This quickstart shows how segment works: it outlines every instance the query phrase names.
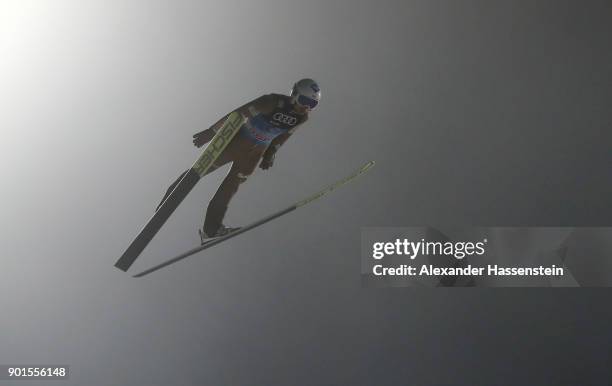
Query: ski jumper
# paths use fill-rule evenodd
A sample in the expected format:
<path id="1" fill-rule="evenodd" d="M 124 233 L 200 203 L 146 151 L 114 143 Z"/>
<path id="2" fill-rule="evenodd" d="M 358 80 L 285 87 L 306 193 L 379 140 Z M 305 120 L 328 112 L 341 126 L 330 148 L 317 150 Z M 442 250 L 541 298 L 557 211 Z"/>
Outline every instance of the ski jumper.
<path id="1" fill-rule="evenodd" d="M 264 113 L 251 110 L 253 116 L 247 120 L 238 133 L 230 143 L 218 163 L 218 167 L 232 160 L 232 167 L 210 202 L 207 209 L 204 224 L 204 231 L 208 234 L 213 234 L 223 222 L 229 203 L 238 190 L 239 186 L 252 174 L 263 155 L 275 139 L 284 134 L 290 135 L 295 128 L 307 119 L 307 115 L 294 112 L 288 96 L 273 94 L 271 96 L 272 102 L 276 102 L 272 110 Z"/>
<path id="2" fill-rule="evenodd" d="M 206 211 L 203 229 L 206 234 L 212 235 L 221 226 L 231 200 L 238 190 L 240 185 L 251 175 L 266 152 L 274 153 L 277 149 L 292 133 L 294 129 L 308 119 L 308 115 L 295 112 L 289 96 L 278 94 L 270 94 L 265 96 L 265 106 L 258 112 L 253 106 L 249 106 L 249 117 L 221 155 L 210 168 L 207 174 L 228 163 L 232 163 L 230 170 L 210 201 Z M 172 191 L 183 175 L 181 175 L 168 189 L 166 196 Z"/>

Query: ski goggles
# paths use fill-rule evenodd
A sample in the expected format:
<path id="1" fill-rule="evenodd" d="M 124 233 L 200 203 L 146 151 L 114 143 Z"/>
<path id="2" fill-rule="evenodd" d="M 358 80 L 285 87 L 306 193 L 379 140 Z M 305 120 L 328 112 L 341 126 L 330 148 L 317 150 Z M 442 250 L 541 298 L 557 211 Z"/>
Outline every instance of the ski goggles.
<path id="1" fill-rule="evenodd" d="M 318 100 L 313 99 L 305 96 L 303 95 L 299 95 L 297 99 L 297 103 L 310 109 L 311 109 L 315 108 L 318 104 Z"/>

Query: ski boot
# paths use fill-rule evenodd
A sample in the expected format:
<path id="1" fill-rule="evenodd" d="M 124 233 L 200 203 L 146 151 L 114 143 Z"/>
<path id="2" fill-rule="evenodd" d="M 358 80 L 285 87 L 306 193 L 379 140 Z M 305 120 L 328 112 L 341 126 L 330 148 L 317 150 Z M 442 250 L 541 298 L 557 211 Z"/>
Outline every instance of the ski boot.
<path id="1" fill-rule="evenodd" d="M 226 226 L 222 224 L 213 235 L 209 235 L 202 229 L 198 229 L 199 237 L 200 235 L 201 243 L 202 245 L 211 240 L 212 239 L 224 236 L 230 233 L 239 229 L 241 228 L 237 227 L 226 227 Z"/>

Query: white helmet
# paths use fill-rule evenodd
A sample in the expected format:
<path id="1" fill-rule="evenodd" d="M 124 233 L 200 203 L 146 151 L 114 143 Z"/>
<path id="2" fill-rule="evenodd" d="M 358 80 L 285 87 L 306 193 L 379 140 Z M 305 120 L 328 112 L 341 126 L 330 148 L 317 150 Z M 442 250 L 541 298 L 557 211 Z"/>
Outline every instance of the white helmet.
<path id="1" fill-rule="evenodd" d="M 310 110 L 314 109 L 317 105 L 320 99 L 321 95 L 320 89 L 316 81 L 312 79 L 306 78 L 307 79 L 302 79 L 295 83 L 291 91 L 292 103 L 296 103 L 301 106 L 303 106 Z"/>

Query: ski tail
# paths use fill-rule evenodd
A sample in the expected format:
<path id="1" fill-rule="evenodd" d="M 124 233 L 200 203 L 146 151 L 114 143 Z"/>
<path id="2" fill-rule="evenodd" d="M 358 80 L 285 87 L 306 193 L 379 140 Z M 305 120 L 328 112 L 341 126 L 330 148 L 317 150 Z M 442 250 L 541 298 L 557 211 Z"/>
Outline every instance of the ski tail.
<path id="1" fill-rule="evenodd" d="M 298 208 L 318 199 L 327 194 L 355 179 L 366 172 L 374 165 L 374 161 L 370 161 L 353 173 L 342 179 L 330 185 L 318 192 L 279 211 L 243 227 L 226 235 L 212 239 L 199 246 L 160 264 L 152 267 L 133 276 L 134 277 L 141 277 L 149 274 L 186 258 L 196 253 L 214 246 L 229 239 L 237 236 L 252 229 L 260 226 L 272 220 L 282 216 L 297 209 Z"/>
<path id="2" fill-rule="evenodd" d="M 232 112 L 196 161 L 164 201 L 160 205 L 157 210 L 115 264 L 118 269 L 127 271 L 180 204 L 197 183 L 201 177 L 208 173 L 213 164 L 219 157 L 239 130 L 244 120 L 243 116 L 238 112 Z"/>
<path id="3" fill-rule="evenodd" d="M 176 209 L 201 178 L 193 169 L 190 169 L 177 185 L 169 196 L 160 206 L 115 264 L 115 267 L 123 271 L 127 271 L 141 253 L 146 247 Z"/>

